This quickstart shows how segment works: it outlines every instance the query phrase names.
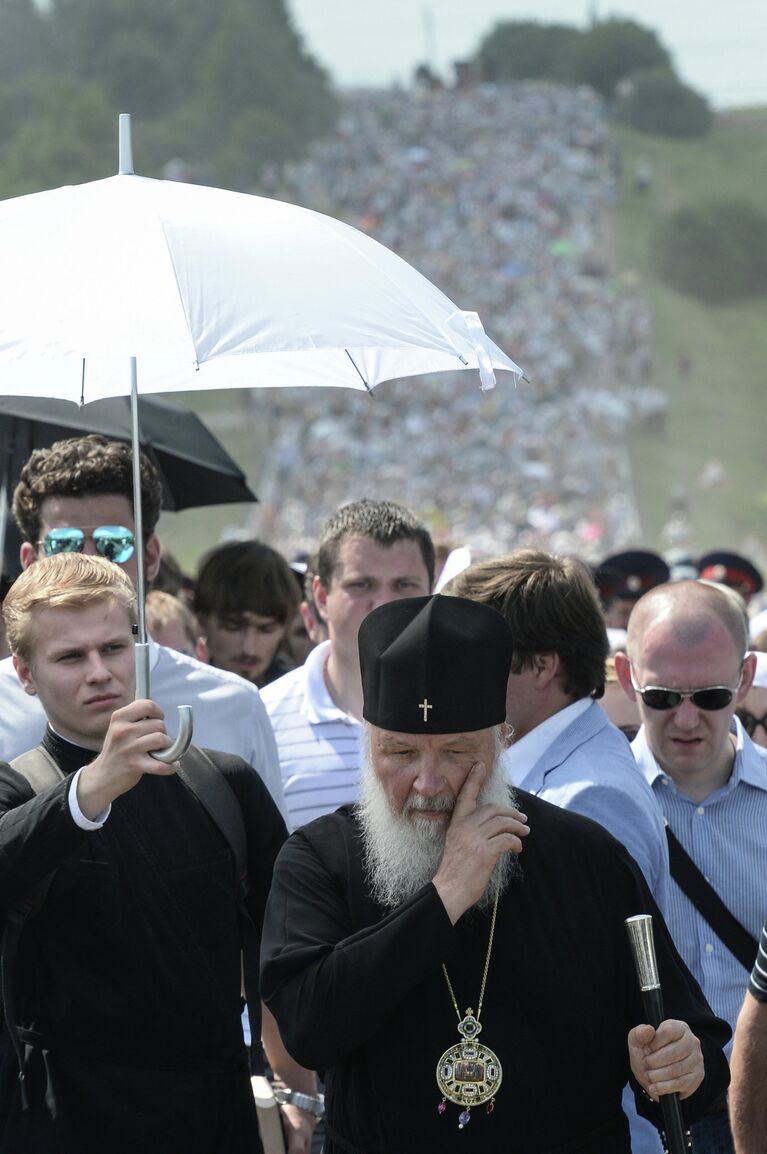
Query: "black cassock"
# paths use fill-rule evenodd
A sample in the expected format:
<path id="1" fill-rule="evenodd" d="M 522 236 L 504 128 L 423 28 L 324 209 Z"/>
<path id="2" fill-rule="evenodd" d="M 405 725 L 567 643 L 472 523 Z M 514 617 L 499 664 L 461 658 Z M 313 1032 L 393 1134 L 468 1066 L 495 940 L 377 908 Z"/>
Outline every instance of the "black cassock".
<path id="1" fill-rule="evenodd" d="M 722 1049 L 731 1031 L 714 1015 L 677 953 L 636 865 L 619 843 L 597 824 L 519 791 L 519 807 L 528 814 L 531 831 L 520 859 L 524 870 L 501 899 L 483 1009 L 481 1040 L 499 1057 L 504 1074 L 492 1114 L 477 1105 L 466 1128 L 458 1130 L 459 1106 L 449 1103 L 442 1115 L 435 1073 L 441 1054 L 459 1041 L 456 1016 L 441 969 L 444 960 L 461 1012 L 476 1006 L 488 943 L 489 915 L 470 910 L 453 928 L 431 883 L 389 914 L 371 900 L 363 871 L 359 826 L 350 807 L 306 825 L 289 839 L 277 860 L 262 941 L 262 995 L 278 1021 L 286 1047 L 300 1063 L 326 1071 L 328 1138 L 324 1154 L 419 1154 L 481 1151 L 490 1154 L 628 1154 L 631 1142 L 619 1100 L 629 1074 L 626 1036 L 631 1027 L 645 1021 L 623 919 L 641 912 L 653 913 L 667 1017 L 684 1019 L 702 1041 L 707 1078 L 687 1105 L 693 1118 L 728 1085 L 728 1072 Z M 659 1110 L 638 1094 L 639 1110 L 659 1125 Z"/>
<path id="2" fill-rule="evenodd" d="M 29 1109 L 21 1109 L 17 1059 L 7 1027 L 0 1036 L 0 1153 L 9 1154 L 251 1154 L 258 1149 L 257 1127 L 240 1021 L 240 939 L 232 857 L 222 834 L 177 776 L 147 776 L 115 802 L 101 830 L 85 832 L 75 825 L 68 808 L 69 779 L 34 798 L 29 784 L 0 763 L 0 903 L 5 909 L 51 868 L 57 872 L 43 907 L 24 926 L 19 945 L 12 996 L 25 1068 Z M 283 820 L 257 774 L 236 756 L 211 753 L 241 802 L 248 832 L 250 892 L 246 902 L 256 927 L 260 928 L 274 860 L 285 835 Z M 68 773 L 96 755 L 53 737 L 49 730 L 45 740 L 62 769 Z"/>

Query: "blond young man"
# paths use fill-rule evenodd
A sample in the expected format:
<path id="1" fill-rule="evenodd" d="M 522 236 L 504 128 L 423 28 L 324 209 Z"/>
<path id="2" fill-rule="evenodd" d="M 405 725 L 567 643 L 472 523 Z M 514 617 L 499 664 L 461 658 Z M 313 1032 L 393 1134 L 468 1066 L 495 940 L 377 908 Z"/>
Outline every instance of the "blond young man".
<path id="1" fill-rule="evenodd" d="M 146 1154 L 252 1154 L 258 1140 L 240 1019 L 242 905 L 254 928 L 244 940 L 245 978 L 253 974 L 273 862 L 286 830 L 263 782 L 240 757 L 191 749 L 178 764 L 166 765 L 150 755 L 169 746 L 161 708 L 151 700 L 133 700 L 135 596 L 130 579 L 120 567 L 102 558 L 73 553 L 38 561 L 21 575 L 7 596 L 3 611 L 15 669 L 25 693 L 39 697 L 49 722 L 36 760 L 48 766 L 54 783 L 35 792 L 23 769 L 0 763 L 0 902 L 16 932 L 12 950 L 7 933 L 3 949 L 5 1023 L 0 1039 L 0 1151 L 4 1154 L 98 1154 L 142 1151 Z M 241 810 L 247 837 L 247 893 L 238 892 L 233 857 L 224 833 L 186 782 L 199 774 L 201 761 L 221 777 Z M 290 1107 L 291 1151 L 307 1150 L 311 1126 Z M 18 928 L 18 912 L 26 902 L 40 908 Z M 282 1066 L 294 1082 L 295 1067 Z"/>

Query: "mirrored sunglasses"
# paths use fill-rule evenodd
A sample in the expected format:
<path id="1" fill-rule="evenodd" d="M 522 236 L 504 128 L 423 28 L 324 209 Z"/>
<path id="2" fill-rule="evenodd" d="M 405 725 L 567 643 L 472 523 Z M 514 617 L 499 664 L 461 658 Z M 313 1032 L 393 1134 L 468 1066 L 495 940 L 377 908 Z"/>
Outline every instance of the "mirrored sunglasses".
<path id="1" fill-rule="evenodd" d="M 86 539 L 91 539 L 99 555 L 119 564 L 127 562 L 134 553 L 135 543 L 133 533 L 124 526 L 107 525 L 94 528 L 90 534 L 79 528 L 63 527 L 50 530 L 41 542 L 44 555 L 48 557 L 61 553 L 83 552 Z"/>
<path id="2" fill-rule="evenodd" d="M 641 688 L 632 679 L 632 686 L 646 706 L 654 710 L 667 711 L 675 708 L 688 699 L 698 708 L 705 711 L 718 711 L 730 705 L 739 687 L 714 686 L 706 687 L 688 692 L 684 692 L 663 687 L 649 686 Z"/>
<path id="3" fill-rule="evenodd" d="M 767 733 L 767 713 L 760 717 L 758 717 L 747 710 L 738 708 L 736 714 L 740 720 L 749 736 L 752 736 L 758 726 L 762 726 Z"/>

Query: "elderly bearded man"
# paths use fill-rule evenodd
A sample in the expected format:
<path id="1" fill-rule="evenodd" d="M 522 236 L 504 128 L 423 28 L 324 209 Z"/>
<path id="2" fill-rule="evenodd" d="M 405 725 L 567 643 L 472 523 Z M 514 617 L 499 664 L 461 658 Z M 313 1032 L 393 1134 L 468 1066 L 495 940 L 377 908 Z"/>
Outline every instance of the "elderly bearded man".
<path id="1" fill-rule="evenodd" d="M 512 798 L 497 765 L 513 639 L 498 611 L 482 604 L 441 596 L 392 602 L 373 611 L 360 626 L 359 640 L 368 754 L 361 803 L 310 822 L 290 838 L 278 857 L 265 921 L 262 954 L 262 995 L 278 1021 L 287 1049 L 297 1061 L 326 1071 L 326 1154 L 508 1153 L 511 1146 L 531 1154 L 628 1154 L 630 1143 L 620 1092 L 631 1076 L 640 1111 L 659 1125 L 658 1095 L 678 1090 L 694 1117 L 728 1082 L 722 1047 L 730 1032 L 711 1012 L 675 950 L 636 864 L 617 841 L 598 825 L 527 794 Z M 655 914 L 658 958 L 669 1017 L 655 1032 L 644 1020 L 623 919 L 647 910 Z"/>

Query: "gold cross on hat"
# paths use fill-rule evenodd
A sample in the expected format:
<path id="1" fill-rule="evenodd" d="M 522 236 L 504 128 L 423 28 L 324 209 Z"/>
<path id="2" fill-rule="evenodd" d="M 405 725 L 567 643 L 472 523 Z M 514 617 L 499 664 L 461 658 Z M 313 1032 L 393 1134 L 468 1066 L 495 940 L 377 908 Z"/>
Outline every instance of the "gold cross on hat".
<path id="1" fill-rule="evenodd" d="M 431 705 L 425 697 L 424 701 L 418 705 L 418 708 L 423 710 L 423 721 L 426 722 L 428 721 L 428 711 L 433 708 L 432 703 Z"/>

